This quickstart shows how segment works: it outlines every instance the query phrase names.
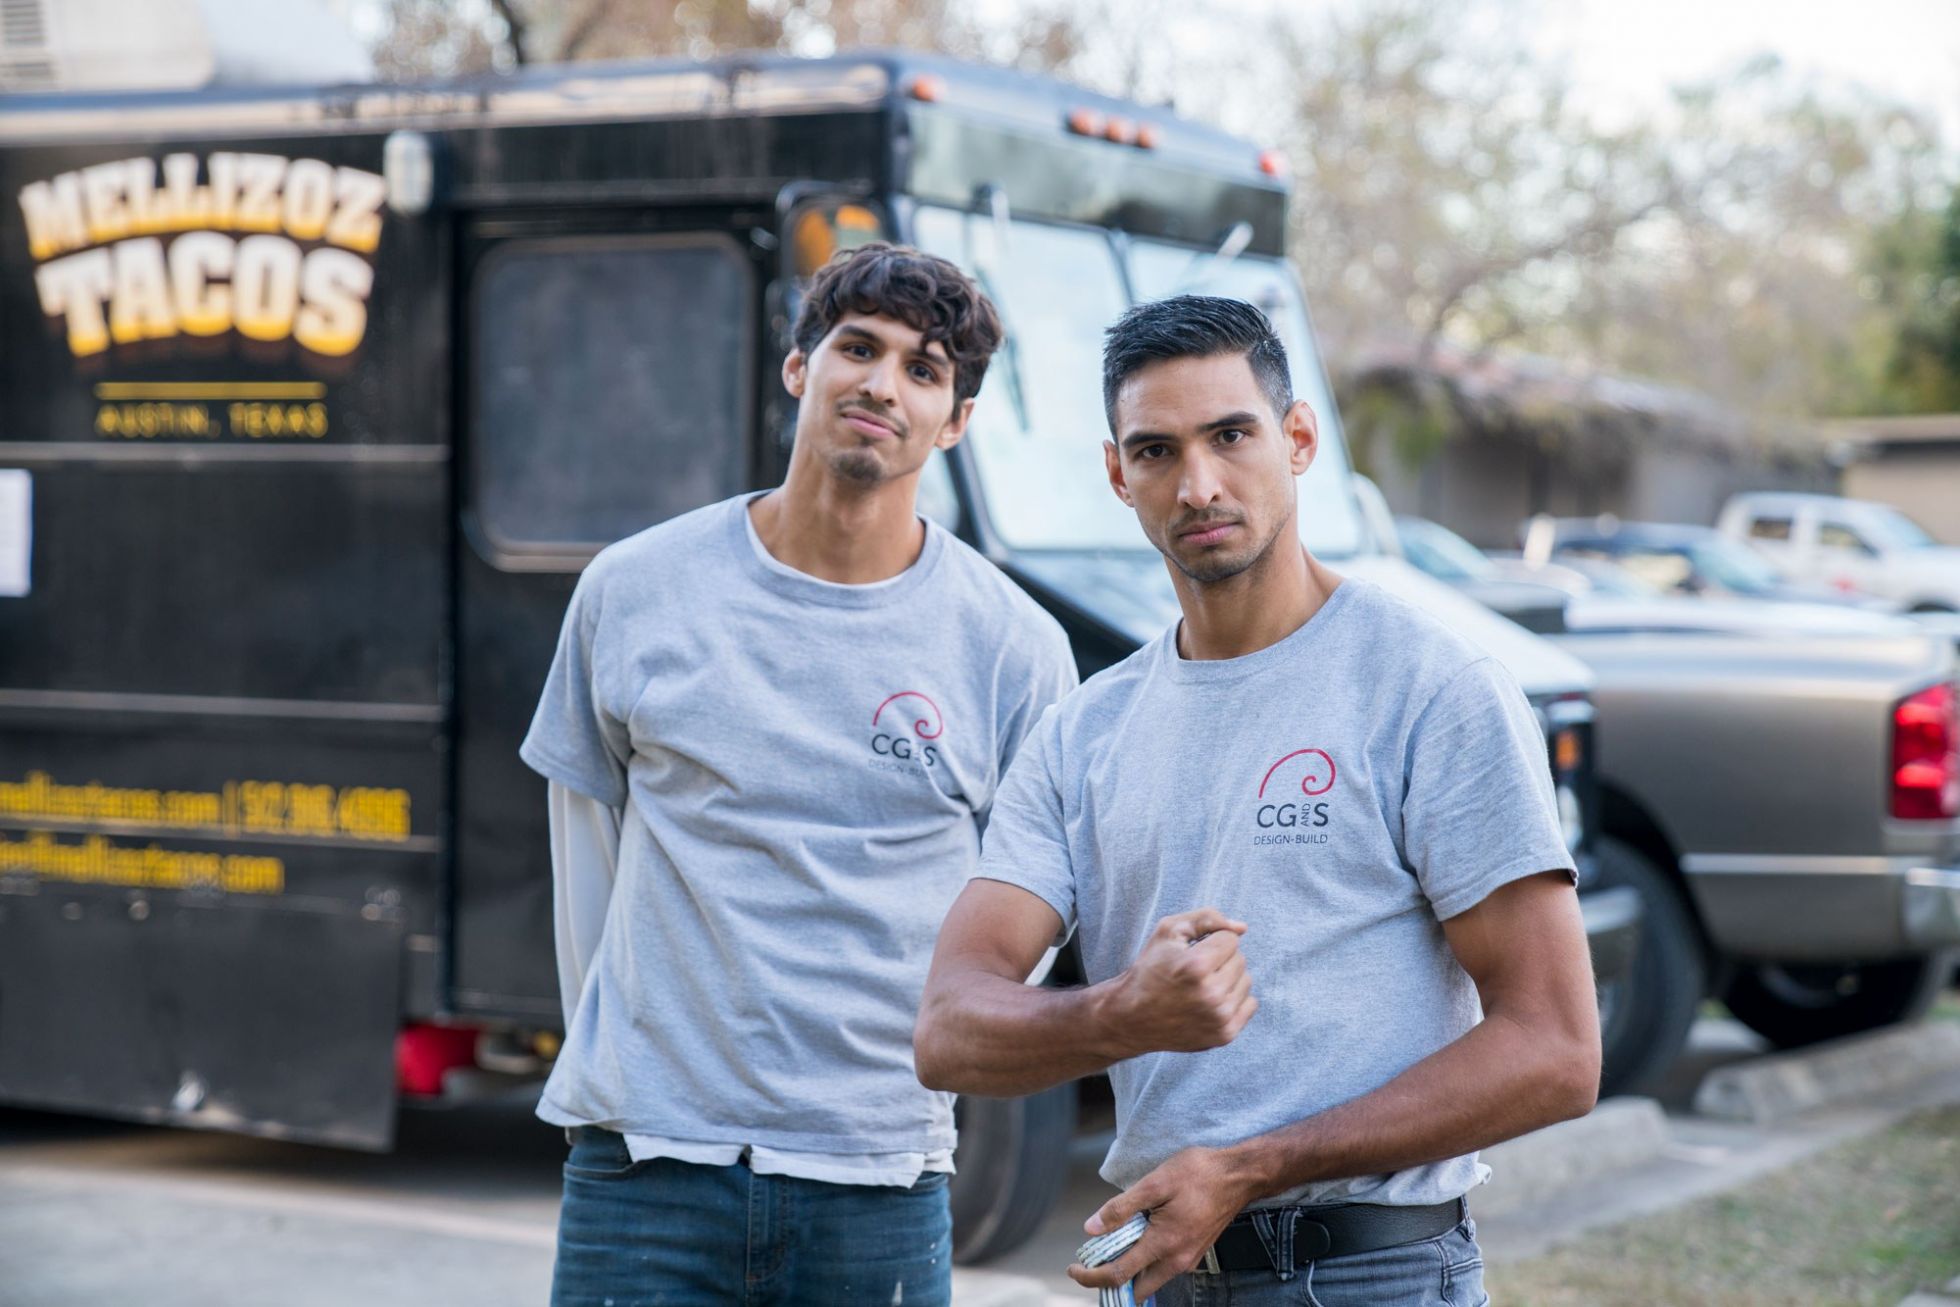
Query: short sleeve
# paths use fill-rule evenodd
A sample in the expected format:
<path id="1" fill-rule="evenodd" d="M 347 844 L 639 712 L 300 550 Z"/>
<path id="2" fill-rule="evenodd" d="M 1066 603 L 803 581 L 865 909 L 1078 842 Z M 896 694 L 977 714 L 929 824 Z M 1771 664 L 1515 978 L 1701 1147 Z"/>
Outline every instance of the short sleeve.
<path id="1" fill-rule="evenodd" d="M 994 803 L 975 877 L 994 880 L 1026 890 L 1043 899 L 1062 919 L 1061 939 L 1073 931 L 1076 919 L 1075 877 L 1068 844 L 1058 753 L 1060 709 L 1051 705 L 1040 718 L 1011 765 Z"/>
<path id="2" fill-rule="evenodd" d="M 627 797 L 626 768 L 631 746 L 625 724 L 607 712 L 597 679 L 594 646 L 599 624 L 599 587 L 593 568 L 588 568 L 569 604 L 553 662 L 528 734 L 520 748 L 520 757 L 539 774 L 610 807 L 623 808 Z"/>
<path id="3" fill-rule="evenodd" d="M 1485 657 L 1463 669 L 1437 693 L 1417 719 L 1408 742 L 1403 822 L 1404 853 L 1440 921 L 1474 907 L 1501 885 L 1538 873 L 1563 869 L 1577 883 L 1575 865 L 1562 835 L 1542 729 L 1519 687 L 1500 663 Z"/>
<path id="4" fill-rule="evenodd" d="M 1042 612 L 1028 667 L 1020 674 L 1019 683 L 1002 696 L 1004 714 L 997 735 L 1000 750 L 998 773 L 1004 778 L 1032 728 L 1046 710 L 1078 686 L 1079 678 L 1071 647 L 1064 631 L 1053 619 Z"/>

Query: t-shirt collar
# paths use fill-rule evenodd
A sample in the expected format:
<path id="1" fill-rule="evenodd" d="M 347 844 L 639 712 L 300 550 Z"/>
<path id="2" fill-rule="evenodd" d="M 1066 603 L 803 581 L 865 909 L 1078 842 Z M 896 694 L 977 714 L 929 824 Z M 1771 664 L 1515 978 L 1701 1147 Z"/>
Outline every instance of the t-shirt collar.
<path id="1" fill-rule="evenodd" d="M 1340 582 L 1319 609 L 1293 632 L 1265 647 L 1235 658 L 1198 660 L 1183 658 L 1178 651 L 1178 635 L 1183 623 L 1181 619 L 1159 637 L 1156 661 L 1160 670 L 1172 679 L 1182 683 L 1209 684 L 1233 681 L 1276 668 L 1294 657 L 1338 619 L 1339 612 L 1364 583 L 1348 576 Z"/>
<path id="2" fill-rule="evenodd" d="M 737 556 L 746 560 L 745 570 L 763 587 L 789 598 L 841 607 L 879 608 L 908 598 L 929 580 L 945 551 L 945 531 L 929 520 L 920 518 L 925 530 L 924 546 L 915 562 L 894 577 L 866 584 L 838 583 L 815 577 L 782 563 L 771 554 L 756 531 L 748 507 L 768 490 L 730 500 L 728 524 Z"/>

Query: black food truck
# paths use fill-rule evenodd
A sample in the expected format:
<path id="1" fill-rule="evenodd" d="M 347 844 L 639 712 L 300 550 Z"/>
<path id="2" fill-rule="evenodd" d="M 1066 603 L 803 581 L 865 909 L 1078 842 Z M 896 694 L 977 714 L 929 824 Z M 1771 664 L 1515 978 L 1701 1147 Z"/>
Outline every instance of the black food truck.
<path id="1" fill-rule="evenodd" d="M 0 1001 L 0 1102 L 386 1149 L 401 1096 L 439 1096 L 458 1067 L 537 1072 L 559 1037 L 543 785 L 516 756 L 578 571 L 603 545 L 670 516 L 781 478 L 794 418 L 777 378 L 800 281 L 839 247 L 885 235 L 947 254 L 982 280 L 1008 325 L 969 441 L 929 467 L 921 506 L 997 561 L 1066 624 L 1086 675 L 1125 655 L 1176 614 L 1164 567 L 1100 480 L 1099 332 L 1130 302 L 1198 287 L 1253 300 L 1275 317 L 1328 432 L 1323 457 L 1302 483 L 1303 533 L 1320 554 L 1414 596 L 1505 658 L 1540 709 L 1574 846 L 1585 844 L 1590 680 L 1577 662 L 1378 554 L 1364 522 L 1296 281 L 1282 258 L 1288 187 L 1276 155 L 1173 115 L 1032 77 L 904 54 L 805 61 L 776 57 L 548 69 L 429 85 L 12 96 L 0 101 Z M 1070 1087 L 1018 1102 L 967 1102 L 955 1205 L 963 1260 L 1009 1247 L 1035 1228 L 1060 1182 L 1076 1101 Z M 1623 954 L 1628 914 L 1592 911 L 1598 955 Z"/>

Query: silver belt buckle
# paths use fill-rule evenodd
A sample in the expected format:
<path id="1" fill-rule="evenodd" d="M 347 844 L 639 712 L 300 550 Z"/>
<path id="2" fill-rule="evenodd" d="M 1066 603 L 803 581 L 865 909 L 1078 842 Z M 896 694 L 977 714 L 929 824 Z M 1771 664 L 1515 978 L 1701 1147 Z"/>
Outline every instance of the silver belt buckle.
<path id="1" fill-rule="evenodd" d="M 1204 1274 L 1217 1275 L 1222 1273 L 1216 1254 L 1215 1245 L 1209 1245 L 1205 1250 L 1196 1269 Z"/>

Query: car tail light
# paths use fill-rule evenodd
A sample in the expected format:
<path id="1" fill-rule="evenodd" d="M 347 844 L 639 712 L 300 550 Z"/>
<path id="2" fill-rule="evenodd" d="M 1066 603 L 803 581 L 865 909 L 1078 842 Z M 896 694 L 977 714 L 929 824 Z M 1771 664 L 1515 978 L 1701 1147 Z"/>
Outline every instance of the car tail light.
<path id="1" fill-rule="evenodd" d="M 444 1075 L 449 1070 L 475 1066 L 479 1031 L 473 1028 L 438 1026 L 414 1022 L 398 1032 L 395 1047 L 397 1088 L 401 1093 L 419 1096 L 441 1095 Z"/>
<path id="2" fill-rule="evenodd" d="M 1894 713 L 1890 812 L 1893 817 L 1912 819 L 1943 819 L 1960 815 L 1960 698 L 1951 684 L 1940 683 L 1908 697 L 1896 705 Z"/>

